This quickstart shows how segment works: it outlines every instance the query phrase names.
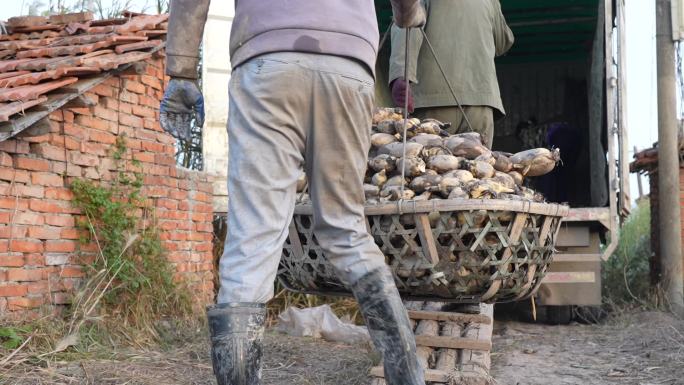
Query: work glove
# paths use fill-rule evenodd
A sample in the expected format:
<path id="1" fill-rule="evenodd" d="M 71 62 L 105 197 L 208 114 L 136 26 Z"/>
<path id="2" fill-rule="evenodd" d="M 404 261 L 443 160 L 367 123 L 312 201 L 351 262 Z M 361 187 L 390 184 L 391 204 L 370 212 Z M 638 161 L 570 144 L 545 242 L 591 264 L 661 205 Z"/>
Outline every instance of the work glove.
<path id="1" fill-rule="evenodd" d="M 419 28 L 426 24 L 426 13 L 420 1 L 416 0 L 391 0 L 394 18 L 394 23 L 400 28 Z"/>
<path id="2" fill-rule="evenodd" d="M 199 127 L 203 126 L 205 116 L 203 96 L 196 80 L 181 78 L 171 78 L 165 91 L 160 107 L 160 123 L 163 129 L 175 138 L 187 141 L 192 137 L 191 130 L 193 117 Z"/>
<path id="3" fill-rule="evenodd" d="M 393 81 L 391 85 L 391 89 L 392 99 L 396 107 L 404 108 L 406 96 L 408 92 L 408 113 L 410 114 L 414 112 L 414 101 L 410 84 L 410 82 L 406 82 L 404 78 L 398 78 Z"/>

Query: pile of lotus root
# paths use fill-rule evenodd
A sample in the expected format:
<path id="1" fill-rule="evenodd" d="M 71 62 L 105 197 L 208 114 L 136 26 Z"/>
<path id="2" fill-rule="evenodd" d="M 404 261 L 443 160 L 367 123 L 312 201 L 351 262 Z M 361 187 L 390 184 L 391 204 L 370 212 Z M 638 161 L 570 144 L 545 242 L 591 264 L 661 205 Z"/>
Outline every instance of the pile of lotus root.
<path id="1" fill-rule="evenodd" d="M 408 120 L 406 147 L 404 151 L 403 137 L 404 121 L 399 109 L 383 108 L 374 112 L 372 142 L 364 187 L 367 203 L 372 204 L 400 200 L 456 199 L 460 198 L 529 200 L 537 202 L 545 202 L 542 195 L 523 185 L 526 177 L 540 176 L 551 172 L 560 158 L 559 149 L 551 150 L 543 148 L 532 149 L 514 154 L 492 151 L 484 145 L 478 132 L 449 135 L 445 130 L 450 124 L 431 119 L 420 120 L 415 118 Z M 406 178 L 401 177 L 403 166 Z M 404 187 L 402 197 L 402 183 Z"/>

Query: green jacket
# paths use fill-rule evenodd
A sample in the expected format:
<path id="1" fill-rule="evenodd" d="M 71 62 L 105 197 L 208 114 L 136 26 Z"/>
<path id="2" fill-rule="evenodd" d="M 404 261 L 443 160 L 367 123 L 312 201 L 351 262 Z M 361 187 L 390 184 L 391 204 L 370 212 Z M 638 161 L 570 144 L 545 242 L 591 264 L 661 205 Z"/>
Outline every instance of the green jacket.
<path id="1" fill-rule="evenodd" d="M 505 114 L 501 99 L 495 67 L 494 58 L 503 54 L 509 50 L 514 41 L 513 33 L 507 25 L 498 0 L 423 0 L 427 11 L 427 20 L 425 31 L 462 105 L 483 105 L 490 106 Z M 416 108 L 456 105 L 442 74 L 420 31 L 411 29 L 409 48 L 409 81 L 416 83 L 413 87 Z M 392 27 L 392 51 L 390 59 L 389 82 L 404 76 L 405 31 L 396 27 Z"/>

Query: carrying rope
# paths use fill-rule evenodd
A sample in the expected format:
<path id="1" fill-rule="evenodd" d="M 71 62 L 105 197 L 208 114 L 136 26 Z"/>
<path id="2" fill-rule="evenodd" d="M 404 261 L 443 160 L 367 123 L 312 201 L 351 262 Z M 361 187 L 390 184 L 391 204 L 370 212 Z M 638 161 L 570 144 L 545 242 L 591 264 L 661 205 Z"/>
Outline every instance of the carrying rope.
<path id="1" fill-rule="evenodd" d="M 397 203 L 399 215 L 403 213 L 402 207 L 404 199 L 406 172 L 406 148 L 407 144 L 408 114 L 409 95 L 410 91 L 409 70 L 410 40 L 410 36 L 411 28 L 405 28 L 404 76 L 404 80 L 407 84 L 407 88 L 404 97 L 403 115 L 402 150 L 402 159 L 400 192 L 400 196 Z M 435 50 L 423 28 L 418 28 L 422 34 L 423 38 L 429 49 L 443 77 L 456 104 L 460 110 L 470 132 L 474 132 L 472 125 L 446 73 L 442 64 L 437 55 Z M 378 52 L 381 50 L 387 40 L 394 23 L 392 21 L 384 34 L 379 45 Z"/>

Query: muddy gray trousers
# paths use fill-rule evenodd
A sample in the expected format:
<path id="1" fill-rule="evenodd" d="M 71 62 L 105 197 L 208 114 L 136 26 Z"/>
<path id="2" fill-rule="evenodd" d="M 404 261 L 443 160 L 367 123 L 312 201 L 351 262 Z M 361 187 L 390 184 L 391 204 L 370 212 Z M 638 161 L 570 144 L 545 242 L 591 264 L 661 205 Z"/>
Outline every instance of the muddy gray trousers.
<path id="1" fill-rule="evenodd" d="M 265 302 L 273 297 L 274 281 L 295 203 L 297 180 L 304 166 L 309 182 L 309 191 L 314 208 L 314 229 L 317 241 L 346 284 L 351 285 L 370 271 L 386 267 L 383 256 L 366 230 L 363 212 L 364 196 L 362 185 L 370 142 L 370 131 L 374 93 L 374 80 L 366 67 L 355 61 L 336 56 L 284 52 L 264 55 L 250 60 L 233 70 L 229 88 L 230 100 L 228 131 L 230 149 L 228 179 L 228 231 L 224 252 L 220 262 L 220 288 L 217 302 Z"/>

